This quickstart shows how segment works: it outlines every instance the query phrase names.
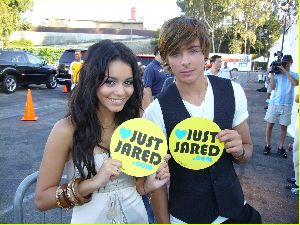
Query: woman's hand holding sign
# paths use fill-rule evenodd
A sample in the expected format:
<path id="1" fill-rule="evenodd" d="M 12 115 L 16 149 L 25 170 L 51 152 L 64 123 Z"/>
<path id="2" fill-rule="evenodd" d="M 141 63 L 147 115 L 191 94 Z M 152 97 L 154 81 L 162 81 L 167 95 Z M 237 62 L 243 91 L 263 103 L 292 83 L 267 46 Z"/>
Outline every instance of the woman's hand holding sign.
<path id="1" fill-rule="evenodd" d="M 120 168 L 122 165 L 121 161 L 110 158 L 107 158 L 103 163 L 97 174 L 92 179 L 94 184 L 94 188 L 97 189 L 98 189 L 107 185 L 108 182 L 113 180 L 117 178 L 119 176 L 120 172 Z"/>
<path id="2" fill-rule="evenodd" d="M 171 155 L 170 154 L 166 154 L 166 155 L 164 158 L 164 162 L 162 162 L 157 171 L 153 174 L 148 176 L 144 184 L 144 190 L 145 194 L 147 194 L 153 191 L 162 186 L 168 182 L 170 178 L 169 168 L 168 165 L 168 161 L 171 157 Z"/>

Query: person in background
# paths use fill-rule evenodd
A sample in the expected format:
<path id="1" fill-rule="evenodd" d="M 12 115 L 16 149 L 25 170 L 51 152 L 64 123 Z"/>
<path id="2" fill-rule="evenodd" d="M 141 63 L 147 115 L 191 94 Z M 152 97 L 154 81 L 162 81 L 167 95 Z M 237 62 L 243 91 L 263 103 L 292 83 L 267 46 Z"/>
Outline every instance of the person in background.
<path id="1" fill-rule="evenodd" d="M 245 163 L 252 158 L 253 147 L 247 121 L 248 115 L 246 97 L 242 87 L 238 84 L 228 79 L 223 79 L 217 76 L 204 76 L 205 57 L 209 54 L 210 47 L 209 36 L 204 24 L 197 19 L 181 16 L 166 21 L 162 27 L 159 37 L 159 47 L 162 59 L 170 68 L 176 79 L 175 83 L 168 86 L 148 107 L 144 112 L 143 117 L 152 121 L 161 127 L 168 139 L 175 125 L 188 118 L 194 116 L 207 118 L 219 125 L 221 131 L 217 134 L 217 138 L 224 143 L 224 150 L 220 158 L 213 166 L 200 170 L 190 170 L 180 165 L 171 157 L 168 164 L 171 172 L 169 190 L 165 185 L 152 193 L 151 201 L 157 223 L 191 223 L 195 224 L 204 223 L 261 223 L 261 216 L 255 209 L 245 202 L 243 192 L 234 168 L 233 163 Z"/>
<path id="2" fill-rule="evenodd" d="M 139 117 L 141 108 L 142 90 L 142 83 L 135 55 L 131 50 L 122 43 L 104 40 L 89 47 L 86 59 L 80 72 L 81 77 L 77 86 L 71 93 L 69 104 L 69 110 L 66 117 L 58 121 L 54 126 L 48 138 L 40 168 L 36 188 L 35 203 L 37 208 L 44 211 L 54 208 L 73 208 L 71 223 L 148 223 L 148 216 L 141 195 L 146 195 L 168 182 L 170 176 L 167 163 L 171 155 L 166 154 L 165 161 L 159 167 L 157 172 L 147 177 L 138 179 L 121 172 L 122 161 L 111 158 L 109 146 L 113 132 L 123 122 L 130 119 Z M 65 167 L 70 182 L 60 185 L 60 181 Z"/>
<path id="3" fill-rule="evenodd" d="M 172 75 L 166 72 L 166 71 L 162 65 L 162 62 L 158 47 L 159 46 L 155 46 L 154 53 L 155 57 L 152 62 L 147 65 L 145 69 L 143 77 L 144 79 L 143 103 L 143 109 L 145 109 L 161 91 L 162 88 L 165 80 Z"/>
<path id="4" fill-rule="evenodd" d="M 298 113 L 295 123 L 295 131 L 294 135 L 293 152 L 293 157 L 294 173 L 294 177 L 291 177 L 287 178 L 287 181 L 292 184 L 286 186 L 287 189 L 291 190 L 292 193 L 298 195 L 299 193 L 299 154 L 298 156 L 299 148 L 299 141 L 298 143 L 299 137 L 299 132 L 298 134 L 299 128 L 299 115 Z M 299 100 L 299 94 L 296 94 L 295 98 L 295 102 L 298 106 Z"/>
<path id="5" fill-rule="evenodd" d="M 266 130 L 266 144 L 263 151 L 263 155 L 269 155 L 271 152 L 271 145 L 270 145 L 273 127 L 275 123 L 280 125 L 280 136 L 278 146 L 277 154 L 283 158 L 287 158 L 287 154 L 284 148 L 284 143 L 287 133 L 287 127 L 291 122 L 291 115 L 294 93 L 294 86 L 297 86 L 299 83 L 298 78 L 298 74 L 289 70 L 293 62 L 292 55 L 284 55 L 282 59 L 283 65 L 277 66 L 279 70 L 278 73 L 270 72 L 270 80 L 269 85 L 271 90 L 274 90 L 273 94 L 272 94 L 268 104 L 268 108 L 264 119 L 267 123 Z"/>
<path id="6" fill-rule="evenodd" d="M 82 67 L 83 63 L 83 60 L 81 58 L 81 51 L 79 50 L 75 50 L 74 55 L 75 59 L 76 60 L 72 62 L 69 69 L 69 73 L 71 76 L 71 89 L 72 89 L 77 85 L 79 81 L 80 71 Z"/>
<path id="7" fill-rule="evenodd" d="M 229 79 L 231 79 L 229 71 L 224 71 L 226 70 L 221 69 L 222 65 L 222 61 L 221 56 L 217 55 L 213 55 L 210 60 L 211 68 L 205 71 L 205 75 L 213 75 L 224 78 Z"/>
<path id="8" fill-rule="evenodd" d="M 205 71 L 211 68 L 211 66 L 210 61 L 208 57 L 206 57 L 205 60 Z"/>
<path id="9" fill-rule="evenodd" d="M 227 65 L 227 62 L 224 62 L 224 66 L 223 69 L 225 72 L 229 72 L 230 70 Z"/>

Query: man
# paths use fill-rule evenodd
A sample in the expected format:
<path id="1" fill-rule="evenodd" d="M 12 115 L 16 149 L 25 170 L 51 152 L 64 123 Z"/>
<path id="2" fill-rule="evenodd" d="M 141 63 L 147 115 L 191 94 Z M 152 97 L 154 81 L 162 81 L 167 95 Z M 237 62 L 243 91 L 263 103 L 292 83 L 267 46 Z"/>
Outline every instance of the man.
<path id="1" fill-rule="evenodd" d="M 183 16 L 170 19 L 162 26 L 159 41 L 159 47 L 162 59 L 170 68 L 176 79 L 175 83 L 172 84 L 153 101 L 145 111 L 143 116 L 159 125 L 168 138 L 174 127 L 180 122 L 192 116 L 204 117 L 217 123 L 221 129 L 216 137 L 223 143 L 225 148 L 220 158 L 213 166 L 200 170 L 190 170 L 178 165 L 172 157 L 169 161 L 169 167 L 171 176 L 168 195 L 166 187 L 158 189 L 152 193 L 151 200 L 157 223 L 261 223 L 261 218 L 258 212 L 245 202 L 241 187 L 233 166 L 233 161 L 237 163 L 247 162 L 252 156 L 253 148 L 247 121 L 248 114 L 247 109 L 247 99 L 241 86 L 227 79 L 222 79 L 216 76 L 204 76 L 204 70 L 205 58 L 209 52 L 210 46 L 208 33 L 203 23 L 193 18 Z"/>
<path id="2" fill-rule="evenodd" d="M 213 75 L 224 78 L 229 79 L 230 79 L 230 72 L 227 68 L 227 64 L 225 61 L 226 65 L 226 68 L 227 70 L 222 69 L 221 70 L 222 62 L 221 56 L 217 55 L 213 55 L 210 60 L 211 68 L 205 71 L 205 75 Z"/>
<path id="3" fill-rule="evenodd" d="M 83 60 L 81 58 L 81 52 L 80 50 L 76 50 L 74 53 L 75 59 L 76 60 L 72 62 L 70 66 L 69 72 L 71 76 L 71 84 L 72 82 L 71 89 L 72 89 L 76 86 L 79 80 L 80 71 L 83 64 Z"/>
<path id="4" fill-rule="evenodd" d="M 265 121 L 267 122 L 266 131 L 266 144 L 263 153 L 265 155 L 269 155 L 271 151 L 270 141 L 271 141 L 272 130 L 276 122 L 280 125 L 280 135 L 277 154 L 283 158 L 287 158 L 287 154 L 284 148 L 284 143 L 287 133 L 287 127 L 291 122 L 291 113 L 293 101 L 294 91 L 294 86 L 297 86 L 299 82 L 298 79 L 298 74 L 289 70 L 293 62 L 291 55 L 285 55 L 282 59 L 283 65 L 277 66 L 280 71 L 274 74 L 274 70 L 270 74 L 270 81 L 269 86 L 274 91 L 270 98 L 267 111 L 265 117 Z"/>
<path id="5" fill-rule="evenodd" d="M 224 62 L 224 64 L 223 71 L 230 72 L 230 70 L 227 65 L 227 62 Z"/>
<path id="6" fill-rule="evenodd" d="M 161 91 L 162 88 L 165 80 L 172 75 L 164 71 L 164 69 L 161 63 L 163 63 L 162 62 L 158 48 L 158 46 L 156 46 L 154 50 L 155 59 L 149 64 L 147 66 L 145 69 L 143 77 L 144 82 L 143 101 L 143 109 L 145 109 Z"/>
<path id="7" fill-rule="evenodd" d="M 295 123 L 294 144 L 293 142 L 293 155 L 294 173 L 295 177 L 291 177 L 287 178 L 287 181 L 292 184 L 290 184 L 285 187 L 290 190 L 291 190 L 292 193 L 298 195 L 299 193 L 299 179 L 298 181 L 299 175 L 299 159 L 298 155 L 299 147 L 299 139 L 298 135 L 299 127 L 299 117 L 297 116 Z M 297 95 L 296 93 L 295 100 L 295 101 L 297 109 L 298 109 L 299 97 L 298 93 Z"/>

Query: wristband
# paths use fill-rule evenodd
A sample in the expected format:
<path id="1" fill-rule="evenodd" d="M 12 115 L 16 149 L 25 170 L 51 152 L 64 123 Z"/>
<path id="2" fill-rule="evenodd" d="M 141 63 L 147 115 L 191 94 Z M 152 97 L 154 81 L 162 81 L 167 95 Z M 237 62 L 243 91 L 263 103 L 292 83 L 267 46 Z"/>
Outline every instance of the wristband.
<path id="1" fill-rule="evenodd" d="M 244 146 L 242 149 L 242 154 L 238 156 L 232 156 L 236 159 L 244 158 L 245 152 Z"/>

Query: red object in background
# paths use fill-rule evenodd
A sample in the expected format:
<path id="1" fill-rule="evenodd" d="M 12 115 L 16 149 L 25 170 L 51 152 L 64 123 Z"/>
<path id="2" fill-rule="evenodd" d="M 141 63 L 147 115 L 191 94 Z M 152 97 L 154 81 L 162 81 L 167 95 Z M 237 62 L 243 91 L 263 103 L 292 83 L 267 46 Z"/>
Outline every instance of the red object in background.
<path id="1" fill-rule="evenodd" d="M 136 20 L 136 7 L 131 7 L 131 20 Z"/>
<path id="2" fill-rule="evenodd" d="M 205 70 L 206 70 L 210 69 L 212 65 L 208 63 L 209 64 L 205 64 Z"/>

